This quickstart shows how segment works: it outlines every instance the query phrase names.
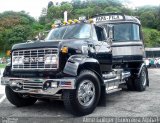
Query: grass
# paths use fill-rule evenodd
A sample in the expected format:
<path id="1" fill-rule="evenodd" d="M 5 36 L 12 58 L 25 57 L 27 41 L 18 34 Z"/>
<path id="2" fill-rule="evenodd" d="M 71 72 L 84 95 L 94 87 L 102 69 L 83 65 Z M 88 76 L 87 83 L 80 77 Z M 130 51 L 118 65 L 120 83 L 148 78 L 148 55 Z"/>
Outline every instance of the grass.
<path id="1" fill-rule="evenodd" d="M 0 68 L 5 68 L 6 64 L 0 64 Z"/>

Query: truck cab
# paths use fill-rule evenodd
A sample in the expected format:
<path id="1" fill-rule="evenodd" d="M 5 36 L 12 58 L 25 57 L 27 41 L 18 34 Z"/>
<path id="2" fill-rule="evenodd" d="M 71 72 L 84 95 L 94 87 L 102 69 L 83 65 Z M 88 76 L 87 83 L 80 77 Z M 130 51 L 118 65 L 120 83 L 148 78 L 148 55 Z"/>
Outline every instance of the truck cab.
<path id="1" fill-rule="evenodd" d="M 92 17 L 97 24 L 98 25 L 102 26 L 107 30 L 108 27 L 111 27 L 113 32 L 111 33 L 113 33 L 112 46 L 111 44 L 112 50 L 112 68 L 117 69 L 115 68 L 120 68 L 130 71 L 131 75 L 126 83 L 128 87 L 129 90 L 135 90 L 133 83 L 134 83 L 137 74 L 144 64 L 143 58 L 145 57 L 144 42 L 143 37 L 141 24 L 140 20 L 136 17 L 125 15 L 121 13 L 107 13 L 109 14 L 104 14 L 96 15 Z M 148 73 L 147 71 L 147 75 L 148 77 Z M 149 84 L 150 83 L 146 84 L 149 85 Z"/>
<path id="2" fill-rule="evenodd" d="M 1 80 L 1 84 L 6 86 L 6 96 L 12 104 L 18 107 L 30 105 L 34 104 L 39 99 L 58 99 L 63 100 L 66 108 L 72 114 L 80 116 L 89 114 L 93 112 L 97 105 L 104 97 L 106 93 L 110 93 L 123 87 L 121 86 L 126 84 L 129 90 L 144 91 L 149 84 L 147 69 L 143 62 L 144 50 L 143 52 L 144 47 L 141 34 L 141 26 L 139 20 L 134 17 L 116 13 L 108 13 L 110 14 L 97 15 L 88 20 L 79 21 L 79 20 L 70 21 L 60 24 L 52 29 L 44 40 L 16 44 L 12 47 L 11 54 L 11 63 L 6 66 L 3 76 Z M 120 35 L 124 36 L 125 31 L 129 34 L 128 38 L 122 38 Z"/>
<path id="3" fill-rule="evenodd" d="M 112 50 L 113 60 L 114 64 L 119 64 L 119 62 L 127 63 L 128 64 L 132 62 L 143 62 L 143 57 L 145 57 L 144 49 L 144 45 L 143 38 L 141 30 L 141 24 L 139 20 L 136 17 L 124 15 L 119 13 L 110 13 L 108 14 L 103 14 L 95 16 L 93 18 L 97 23 L 98 25 L 103 26 L 107 29 L 108 25 L 112 27 L 113 29 L 113 35 L 112 46 Z"/>

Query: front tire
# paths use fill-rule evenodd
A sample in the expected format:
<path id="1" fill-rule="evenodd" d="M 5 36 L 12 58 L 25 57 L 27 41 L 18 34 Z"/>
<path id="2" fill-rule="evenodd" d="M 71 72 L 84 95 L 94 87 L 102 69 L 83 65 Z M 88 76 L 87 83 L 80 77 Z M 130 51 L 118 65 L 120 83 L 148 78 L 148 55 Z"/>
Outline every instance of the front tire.
<path id="1" fill-rule="evenodd" d="M 147 73 L 147 69 L 144 67 L 143 67 L 140 74 L 138 78 L 135 79 L 135 87 L 136 91 L 143 92 L 141 91 L 145 91 L 147 84 L 148 78 Z"/>
<path id="2" fill-rule="evenodd" d="M 99 80 L 94 72 L 87 70 L 83 70 L 77 78 L 76 83 L 76 89 L 74 90 L 64 90 L 63 95 L 64 104 L 67 111 L 68 111 L 72 114 L 77 116 L 81 116 L 89 114 L 93 112 L 96 107 L 100 97 L 100 84 Z"/>
<path id="3" fill-rule="evenodd" d="M 14 92 L 11 88 L 12 87 L 6 86 L 5 89 L 6 96 L 9 101 L 9 102 L 18 107 L 29 106 L 29 105 L 33 105 L 37 100 L 36 98 L 28 97 L 24 98 L 21 96 L 20 95 L 20 94 Z"/>

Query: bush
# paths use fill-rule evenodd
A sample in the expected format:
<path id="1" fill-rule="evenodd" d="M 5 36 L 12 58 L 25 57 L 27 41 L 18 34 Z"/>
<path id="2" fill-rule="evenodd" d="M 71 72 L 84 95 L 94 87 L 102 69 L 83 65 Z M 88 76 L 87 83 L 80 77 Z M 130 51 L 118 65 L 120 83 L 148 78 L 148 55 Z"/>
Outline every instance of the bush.
<path id="1" fill-rule="evenodd" d="M 147 47 L 160 47 L 160 31 L 158 31 L 155 29 L 143 28 L 143 33 L 145 45 Z"/>

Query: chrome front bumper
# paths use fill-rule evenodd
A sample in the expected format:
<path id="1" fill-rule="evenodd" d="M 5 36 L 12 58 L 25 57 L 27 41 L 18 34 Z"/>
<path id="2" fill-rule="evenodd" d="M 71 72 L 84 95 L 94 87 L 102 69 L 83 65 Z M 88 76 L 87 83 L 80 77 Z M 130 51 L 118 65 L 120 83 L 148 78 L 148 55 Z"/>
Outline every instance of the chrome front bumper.
<path id="1" fill-rule="evenodd" d="M 45 79 L 29 78 L 18 78 L 6 77 L 2 77 L 1 80 L 1 84 L 3 85 L 7 85 L 11 87 L 13 91 L 18 93 L 33 94 L 37 94 L 49 96 L 54 95 L 59 91 L 65 89 L 75 89 L 75 78 L 68 78 L 68 77 L 60 79 Z"/>

